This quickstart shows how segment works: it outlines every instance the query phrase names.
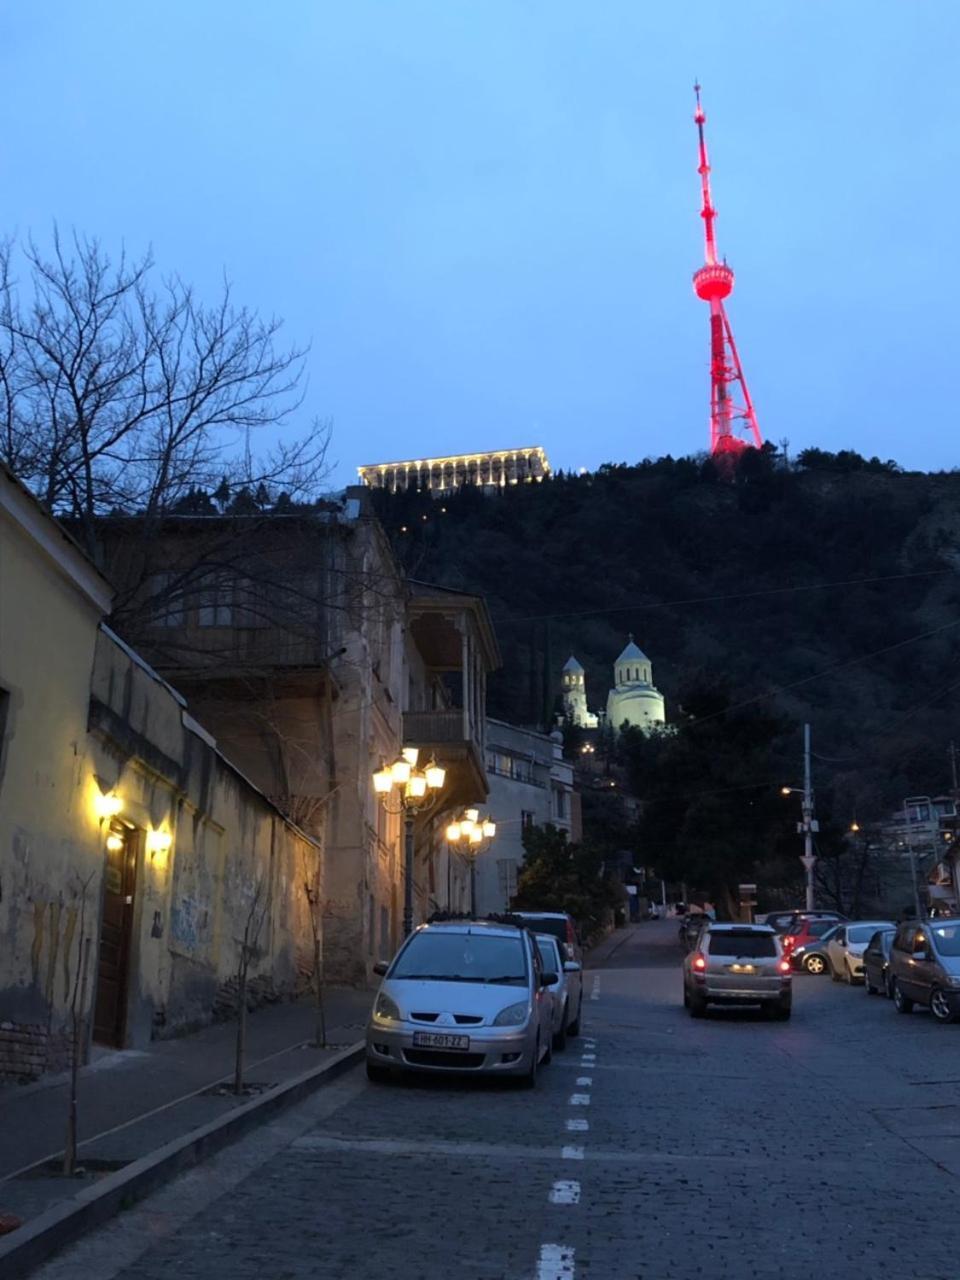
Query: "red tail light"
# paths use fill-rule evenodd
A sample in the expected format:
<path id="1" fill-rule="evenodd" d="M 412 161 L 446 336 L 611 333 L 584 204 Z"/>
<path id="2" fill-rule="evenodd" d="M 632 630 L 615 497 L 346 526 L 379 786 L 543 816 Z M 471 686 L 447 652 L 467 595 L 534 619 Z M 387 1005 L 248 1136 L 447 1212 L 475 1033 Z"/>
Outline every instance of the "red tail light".
<path id="1" fill-rule="evenodd" d="M 782 957 L 778 964 L 779 971 L 783 974 L 791 973 L 791 964 L 789 960 Z"/>
<path id="2" fill-rule="evenodd" d="M 706 969 L 707 965 L 706 957 L 701 953 L 697 953 L 692 960 L 692 967 L 698 971 L 703 971 Z"/>
<path id="3" fill-rule="evenodd" d="M 792 935 L 785 935 L 782 940 L 782 944 L 785 952 L 792 949 L 796 942 L 796 937 Z"/>

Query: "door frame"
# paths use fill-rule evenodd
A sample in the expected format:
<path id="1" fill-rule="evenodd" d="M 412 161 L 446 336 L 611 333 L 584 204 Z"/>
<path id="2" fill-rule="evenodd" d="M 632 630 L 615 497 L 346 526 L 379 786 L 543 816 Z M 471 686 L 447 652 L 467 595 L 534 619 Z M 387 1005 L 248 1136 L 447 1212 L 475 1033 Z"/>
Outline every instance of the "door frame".
<path id="1" fill-rule="evenodd" d="M 137 892 L 142 876 L 143 850 L 142 831 L 119 816 L 104 824 L 103 845 L 103 869 L 90 1020 L 90 1037 L 93 1042 L 119 1049 L 126 1048 L 128 1037 L 130 1000 L 133 987 L 132 979 L 139 957 L 138 932 L 137 923 L 140 917 L 141 895 Z M 100 986 L 100 953 L 103 943 L 103 930 L 107 891 L 107 874 L 109 867 L 109 853 L 106 843 L 111 834 L 121 834 L 125 843 L 121 896 L 131 898 L 123 914 L 120 975 L 115 1028 L 110 1038 L 97 1036 L 96 1017 Z"/>

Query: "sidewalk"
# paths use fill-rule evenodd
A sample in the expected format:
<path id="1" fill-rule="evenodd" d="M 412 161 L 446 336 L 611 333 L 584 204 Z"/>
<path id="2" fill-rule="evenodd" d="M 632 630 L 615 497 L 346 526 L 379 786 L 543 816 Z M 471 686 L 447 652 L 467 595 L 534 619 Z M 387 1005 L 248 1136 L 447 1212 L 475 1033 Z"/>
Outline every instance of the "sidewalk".
<path id="1" fill-rule="evenodd" d="M 78 1091 L 79 1163 L 87 1172 L 69 1181 L 47 1167 L 31 1168 L 62 1153 L 67 1116 L 68 1078 L 60 1075 L 28 1085 L 0 1087 L 0 1214 L 13 1213 L 26 1221 L 58 1202 L 69 1200 L 96 1180 L 219 1118 L 252 1099 L 208 1089 L 222 1081 L 232 1082 L 237 1024 L 229 1020 L 187 1037 L 155 1042 L 145 1051 L 102 1052 L 80 1072 Z M 272 1005 L 248 1015 L 245 1080 L 254 1095 L 265 1087 L 287 1082 L 333 1058 L 346 1047 L 361 1040 L 372 997 L 370 992 L 334 987 L 326 992 L 327 1050 L 311 1047 L 316 1021 L 315 1005 L 310 1001 Z"/>

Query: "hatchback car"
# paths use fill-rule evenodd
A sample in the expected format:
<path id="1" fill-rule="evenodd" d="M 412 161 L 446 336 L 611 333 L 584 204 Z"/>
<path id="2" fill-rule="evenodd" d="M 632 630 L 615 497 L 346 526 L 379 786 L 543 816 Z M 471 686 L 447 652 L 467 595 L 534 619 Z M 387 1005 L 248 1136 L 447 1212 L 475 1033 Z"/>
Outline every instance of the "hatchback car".
<path id="1" fill-rule="evenodd" d="M 549 990 L 559 975 L 543 968 L 533 935 L 525 927 L 476 920 L 422 925 L 410 936 L 389 966 L 382 961 L 374 967 L 383 977 L 368 1024 L 366 1038 L 367 1075 L 373 1080 L 384 1080 L 392 1070 L 431 1072 L 485 1073 L 519 1077 L 531 1088 L 536 1082 L 539 1066 L 552 1056 L 553 1000 Z"/>
<path id="2" fill-rule="evenodd" d="M 893 925 L 876 931 L 870 939 L 863 953 L 864 982 L 866 993 L 870 995 L 881 993 L 889 998 L 892 994 L 892 979 L 889 969 L 889 963 L 892 941 L 897 929 Z"/>
<path id="3" fill-rule="evenodd" d="M 581 1029 L 583 951 L 575 920 L 566 912 L 549 912 L 519 911 L 510 914 L 536 933 L 550 934 L 555 937 L 560 945 L 560 954 L 564 961 L 576 964 L 576 969 L 567 969 L 567 978 L 569 1013 L 567 1034 L 575 1038 Z"/>
<path id="4" fill-rule="evenodd" d="M 891 921 L 857 921 L 844 924 L 831 933 L 827 946 L 827 952 L 833 981 L 845 981 L 850 984 L 863 978 L 863 953 L 872 936 L 879 928 L 896 928 Z"/>
<path id="5" fill-rule="evenodd" d="M 578 961 L 562 960 L 558 940 L 551 935 L 537 933 L 536 942 L 544 972 L 556 974 L 556 981 L 547 988 L 553 1000 L 552 1041 L 554 1050 L 563 1050 L 566 1046 L 569 1023 L 575 1011 L 571 1008 L 569 984 L 572 973 L 581 973 Z"/>
<path id="6" fill-rule="evenodd" d="M 890 957 L 893 999 L 897 1011 L 905 1014 L 911 1012 L 915 1003 L 927 1005 L 937 1020 L 946 1023 L 954 1021 L 960 1013 L 960 918 L 953 917 L 922 921 L 911 921 L 898 927 L 892 943 Z"/>
<path id="7" fill-rule="evenodd" d="M 821 922 L 825 931 L 818 937 L 813 935 L 807 940 L 792 947 L 785 952 L 793 968 L 814 975 L 819 975 L 829 972 L 830 964 L 827 948 L 831 937 L 842 926 L 835 922 Z"/>
<path id="8" fill-rule="evenodd" d="M 732 1005 L 760 1004 L 769 1015 L 782 1019 L 790 1018 L 792 997 L 792 978 L 790 961 L 785 958 L 777 934 L 767 926 L 711 923 L 702 930 L 695 950 L 685 957 L 683 965 L 684 1005 L 693 1017 L 703 1017 L 709 1004 Z"/>

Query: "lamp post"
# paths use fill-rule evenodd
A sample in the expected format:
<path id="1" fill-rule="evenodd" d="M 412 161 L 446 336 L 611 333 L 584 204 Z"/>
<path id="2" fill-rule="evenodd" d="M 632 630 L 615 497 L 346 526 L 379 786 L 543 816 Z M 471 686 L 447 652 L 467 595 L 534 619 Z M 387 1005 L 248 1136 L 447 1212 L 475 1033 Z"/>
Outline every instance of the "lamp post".
<path id="1" fill-rule="evenodd" d="M 797 824 L 797 832 L 804 835 L 804 852 L 801 856 L 806 878 L 806 911 L 815 910 L 814 873 L 816 858 L 813 852 L 813 834 L 819 831 L 819 823 L 813 818 L 814 806 L 811 773 L 810 726 L 807 722 L 804 726 L 804 786 L 800 788 L 785 786 L 781 788 L 781 794 L 788 795 L 796 793 L 802 795 L 802 821 Z"/>
<path id="2" fill-rule="evenodd" d="M 496 834 L 496 824 L 488 817 L 481 818 L 478 809 L 472 808 L 465 811 L 463 817 L 449 824 L 446 830 L 446 838 L 449 845 L 458 849 L 468 858 L 470 870 L 470 886 L 471 916 L 475 919 L 477 914 L 476 899 L 476 862 L 479 854 L 489 848 Z"/>
<path id="3" fill-rule="evenodd" d="M 418 768 L 419 749 L 415 747 L 404 747 L 399 758 L 390 765 L 383 764 L 373 775 L 374 790 L 387 811 L 396 814 L 402 813 L 404 818 L 404 896 L 403 927 L 404 937 L 409 936 L 413 928 L 414 831 L 415 816 L 434 807 L 445 780 L 445 770 L 432 759 L 424 769 Z"/>

